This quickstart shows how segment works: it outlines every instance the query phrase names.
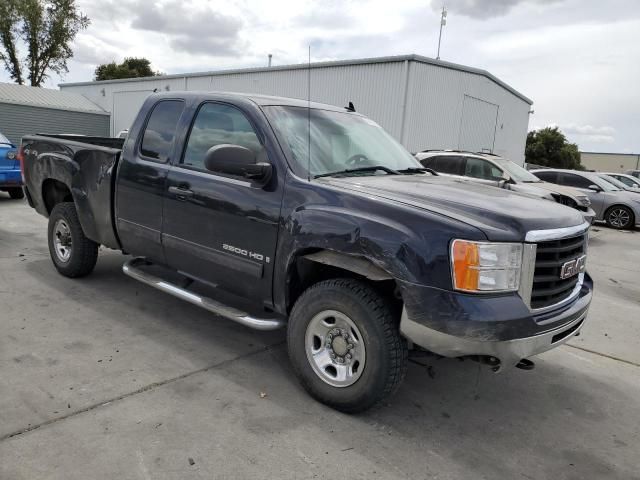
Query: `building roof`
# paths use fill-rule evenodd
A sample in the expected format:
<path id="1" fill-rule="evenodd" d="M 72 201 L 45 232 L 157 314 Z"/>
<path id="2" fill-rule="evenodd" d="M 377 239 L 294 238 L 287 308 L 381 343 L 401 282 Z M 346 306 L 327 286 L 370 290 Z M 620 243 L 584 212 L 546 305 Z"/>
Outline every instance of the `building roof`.
<path id="1" fill-rule="evenodd" d="M 583 151 L 578 152 L 581 154 L 596 155 L 600 155 L 621 156 L 626 156 L 639 157 L 640 153 L 629 153 L 607 152 L 599 152 Z"/>
<path id="2" fill-rule="evenodd" d="M 176 78 L 185 78 L 207 76 L 229 75 L 243 73 L 253 73 L 269 71 L 323 68 L 337 66 L 348 66 L 355 65 L 412 61 L 436 66 L 483 76 L 502 87 L 529 104 L 533 104 L 533 101 L 485 70 L 417 55 L 406 55 L 392 56 L 336 61 L 318 62 L 307 64 L 299 64 L 265 67 L 209 71 L 166 75 L 151 77 L 109 80 L 90 82 L 62 83 L 58 86 L 64 87 L 114 83 L 149 81 Z"/>
<path id="3" fill-rule="evenodd" d="M 6 103 L 36 107 L 108 115 L 110 114 L 80 94 L 50 89 L 6 83 L 0 83 L 0 103 Z"/>

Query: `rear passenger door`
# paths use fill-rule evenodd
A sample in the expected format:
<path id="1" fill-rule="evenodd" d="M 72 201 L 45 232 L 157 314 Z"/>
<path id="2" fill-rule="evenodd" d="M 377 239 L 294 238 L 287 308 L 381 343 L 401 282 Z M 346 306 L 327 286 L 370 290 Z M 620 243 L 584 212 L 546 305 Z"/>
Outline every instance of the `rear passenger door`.
<path id="1" fill-rule="evenodd" d="M 175 140 L 177 126 L 185 107 L 185 101 L 178 99 L 159 100 L 151 109 L 141 130 L 136 137 L 129 138 L 128 142 L 138 141 L 133 147 L 126 145 L 118 170 L 116 198 L 116 214 L 118 233 L 124 250 L 134 255 L 144 256 L 156 262 L 165 263 L 161 240 L 163 200 L 166 180 L 170 165 L 170 160 L 174 154 Z"/>
<path id="2" fill-rule="evenodd" d="M 268 161 L 261 136 L 245 113 L 235 106 L 215 101 L 193 106 L 196 112 L 186 137 L 183 155 L 170 170 L 166 187 L 163 230 L 162 237 L 167 261 L 170 266 L 192 277 L 248 299 L 271 302 L 271 283 L 282 194 L 275 177 L 264 189 L 254 186 L 244 178 L 224 175 L 207 170 L 204 166 L 205 155 L 211 147 L 222 144 L 234 144 L 248 148 L 256 154 L 256 162 Z"/>

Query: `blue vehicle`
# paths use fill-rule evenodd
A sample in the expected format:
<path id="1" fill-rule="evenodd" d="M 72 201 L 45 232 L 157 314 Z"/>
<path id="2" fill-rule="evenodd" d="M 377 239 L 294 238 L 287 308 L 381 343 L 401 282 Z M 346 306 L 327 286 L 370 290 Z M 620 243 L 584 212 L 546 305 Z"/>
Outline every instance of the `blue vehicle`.
<path id="1" fill-rule="evenodd" d="M 12 199 L 21 199 L 25 196 L 22 187 L 22 178 L 17 148 L 0 132 L 0 191 L 8 192 Z"/>

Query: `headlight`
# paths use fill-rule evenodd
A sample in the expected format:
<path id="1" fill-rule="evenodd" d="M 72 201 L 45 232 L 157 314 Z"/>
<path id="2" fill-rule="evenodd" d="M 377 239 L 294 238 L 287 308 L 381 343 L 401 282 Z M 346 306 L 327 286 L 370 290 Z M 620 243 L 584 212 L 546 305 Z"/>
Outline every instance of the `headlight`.
<path id="1" fill-rule="evenodd" d="M 590 199 L 586 196 L 579 196 L 575 198 L 577 198 L 580 205 L 583 206 L 588 207 L 592 204 L 591 203 Z"/>
<path id="2" fill-rule="evenodd" d="M 454 288 L 461 291 L 482 293 L 486 292 L 515 291 L 519 288 L 523 248 L 522 244 L 516 243 L 498 243 L 476 242 L 456 239 L 452 242 L 451 251 L 451 263 Z"/>
<path id="3" fill-rule="evenodd" d="M 9 151 L 7 154 L 7 159 L 12 160 L 16 158 L 16 153 L 13 151 Z"/>

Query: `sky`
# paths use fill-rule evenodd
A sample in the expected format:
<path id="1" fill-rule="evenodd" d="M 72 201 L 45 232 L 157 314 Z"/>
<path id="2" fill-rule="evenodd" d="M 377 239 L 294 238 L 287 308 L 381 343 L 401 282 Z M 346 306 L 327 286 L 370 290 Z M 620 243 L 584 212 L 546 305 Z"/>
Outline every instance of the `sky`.
<path id="1" fill-rule="evenodd" d="M 312 50 L 312 61 L 338 60 L 414 53 L 430 57 L 436 57 L 442 0 L 268 0 L 76 0 L 80 10 L 90 18 L 92 24 L 75 38 L 73 47 L 75 55 L 68 65 L 70 71 L 62 77 L 55 75 L 48 79 L 46 86 L 54 88 L 61 82 L 90 81 L 96 65 L 114 60 L 120 62 L 126 56 L 142 56 L 151 60 L 153 68 L 165 73 L 181 73 L 249 67 L 266 66 L 268 53 L 273 54 L 273 65 L 306 63 L 309 44 Z M 640 0 L 444 0 L 448 13 L 442 36 L 441 59 L 487 70 L 535 102 L 529 122 L 530 129 L 556 125 L 583 151 L 640 153 Z M 0 81 L 9 81 L 5 71 L 0 71 Z"/>

